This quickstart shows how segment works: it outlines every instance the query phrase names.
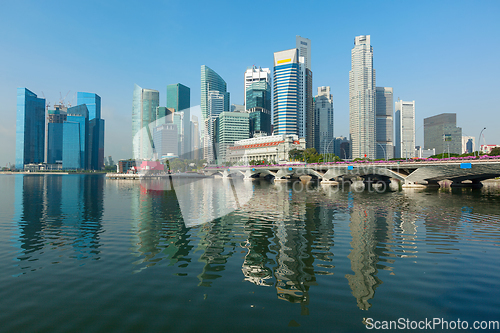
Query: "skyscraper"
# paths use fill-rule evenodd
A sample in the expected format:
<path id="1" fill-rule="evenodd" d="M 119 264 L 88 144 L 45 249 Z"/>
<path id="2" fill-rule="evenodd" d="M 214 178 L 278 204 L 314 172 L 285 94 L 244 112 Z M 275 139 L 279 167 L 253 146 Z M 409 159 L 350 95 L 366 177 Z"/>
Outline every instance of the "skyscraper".
<path id="1" fill-rule="evenodd" d="M 215 158 L 218 164 L 226 162 L 226 152 L 229 146 L 233 145 L 235 141 L 249 138 L 249 113 L 237 112 L 223 112 L 216 118 L 214 126 L 215 137 L 216 143 Z"/>
<path id="2" fill-rule="evenodd" d="M 132 117 L 133 159 L 151 159 L 153 156 L 153 145 L 152 132 L 156 118 L 156 109 L 159 105 L 159 92 L 156 90 L 144 89 L 135 84 L 133 94 Z"/>
<path id="3" fill-rule="evenodd" d="M 377 144 L 376 151 L 376 159 L 390 159 L 394 157 L 393 136 L 393 88 L 389 87 L 376 87 L 376 140 Z"/>
<path id="4" fill-rule="evenodd" d="M 62 168 L 66 170 L 71 169 L 86 169 L 89 167 L 88 158 L 93 156 L 88 152 L 93 138 L 89 133 L 90 132 L 89 119 L 89 112 L 86 104 L 82 104 L 67 109 L 66 121 L 64 121 L 63 126 L 62 147 L 63 145 L 62 156 Z M 99 138 L 99 133 L 96 133 L 97 141 Z M 92 120 L 96 121 L 97 117 Z"/>
<path id="5" fill-rule="evenodd" d="M 192 148 L 191 139 L 190 106 L 190 88 L 179 83 L 175 84 L 167 85 L 167 108 L 175 109 L 175 112 L 184 112 L 182 128 L 183 135 L 182 150 L 184 157 L 189 158 L 191 157 L 191 152 Z"/>
<path id="6" fill-rule="evenodd" d="M 376 97 L 375 92 L 375 71 L 373 68 L 373 49 L 370 44 L 370 35 L 355 36 L 354 46 L 351 52 L 351 70 L 349 73 L 349 95 L 350 121 L 349 125 L 350 133 L 352 158 L 362 158 L 366 157 L 372 159 L 376 157 L 375 150 L 376 141 L 375 130 L 375 101 Z"/>
<path id="7" fill-rule="evenodd" d="M 247 92 L 248 88 L 254 83 L 263 82 L 267 82 L 270 88 L 271 80 L 271 72 L 269 68 L 258 68 L 254 66 L 247 68 L 244 75 L 245 87 L 244 96 L 245 100 L 244 104 L 246 109 L 248 109 L 247 105 L 247 101 L 248 97 Z"/>
<path id="8" fill-rule="evenodd" d="M 86 164 L 85 168 L 93 170 L 101 170 L 104 166 L 104 129 L 105 125 L 104 121 L 101 117 L 101 100 L 100 96 L 94 93 L 78 92 L 77 95 L 77 106 L 85 105 L 88 111 L 88 119 L 89 123 L 88 134 L 88 147 L 87 151 Z"/>
<path id="9" fill-rule="evenodd" d="M 38 98 L 36 94 L 25 88 L 17 88 L 17 102 L 16 137 L 16 158 L 15 163 L 16 169 L 23 169 L 25 164 L 36 163 L 44 163 L 45 133 L 45 99 Z"/>
<path id="10" fill-rule="evenodd" d="M 318 95 L 315 96 L 314 104 L 315 116 L 315 125 L 314 123 L 317 145 L 316 150 L 321 154 L 334 154 L 334 143 L 332 142 L 334 138 L 334 121 L 333 102 L 333 98 L 330 92 L 330 87 L 328 86 L 317 87 L 318 91 Z"/>
<path id="11" fill-rule="evenodd" d="M 246 110 L 250 112 L 255 108 L 259 108 L 264 109 L 264 111 L 271 115 L 271 87 L 268 81 L 263 80 L 261 81 L 257 81 L 249 85 L 246 90 L 246 98 L 245 96 L 246 104 Z"/>
<path id="12" fill-rule="evenodd" d="M 305 128 L 304 135 L 306 139 L 306 147 L 309 148 L 318 147 L 319 143 L 317 142 L 318 138 L 317 128 L 315 118 L 315 114 L 313 105 L 312 82 L 311 57 L 311 40 L 300 36 L 296 36 L 296 47 L 298 50 L 299 58 L 304 57 L 304 68 L 302 73 L 305 77 L 300 81 L 303 85 L 302 94 L 298 97 L 304 99 L 304 117 L 305 115 L 304 124 Z M 299 100 L 299 105 L 301 104 Z"/>
<path id="13" fill-rule="evenodd" d="M 435 154 L 449 153 L 447 152 L 459 154 L 462 152 L 462 128 L 456 126 L 456 113 L 444 113 L 424 119 L 424 149 L 431 149 L 435 148 Z"/>
<path id="14" fill-rule="evenodd" d="M 395 126 L 396 130 L 395 139 L 396 143 L 395 147 L 396 147 L 395 157 L 400 158 L 411 158 L 415 157 L 415 101 L 405 101 L 399 100 L 395 103 L 396 113 L 395 111 L 396 124 Z"/>
<path id="15" fill-rule="evenodd" d="M 300 137 L 304 137 L 305 128 L 304 115 L 305 104 L 303 99 L 298 96 L 302 94 L 300 88 L 304 85 L 299 82 L 303 77 L 301 74 L 305 68 L 304 63 L 304 58 L 299 59 L 298 50 L 296 48 L 274 53 L 274 70 L 273 89 L 274 103 L 273 107 L 274 111 L 273 115 L 274 123 L 274 134 L 279 135 L 283 134 L 287 135 L 292 134 Z"/>
<path id="16" fill-rule="evenodd" d="M 222 95 L 223 105 L 222 111 L 230 111 L 230 95 L 227 91 L 227 87 L 226 82 L 214 71 L 205 65 L 201 65 L 201 109 L 204 127 L 203 134 L 203 145 L 204 151 L 203 156 L 209 163 L 213 161 L 213 122 L 217 115 L 216 113 L 219 112 L 220 108 L 218 102 L 222 99 L 214 92 L 217 92 Z"/>

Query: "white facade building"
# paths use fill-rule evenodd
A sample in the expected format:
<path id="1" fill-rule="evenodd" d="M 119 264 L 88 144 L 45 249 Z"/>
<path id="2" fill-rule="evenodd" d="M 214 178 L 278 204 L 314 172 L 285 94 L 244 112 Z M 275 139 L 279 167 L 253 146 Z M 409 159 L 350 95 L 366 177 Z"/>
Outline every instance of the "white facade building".
<path id="1" fill-rule="evenodd" d="M 370 44 L 370 35 L 356 36 L 354 46 L 351 52 L 351 70 L 349 73 L 349 129 L 350 134 L 352 158 L 362 158 L 366 157 L 372 159 L 376 158 L 376 140 L 375 103 L 376 99 L 375 72 L 373 68 L 373 50 Z"/>
<path id="2" fill-rule="evenodd" d="M 406 101 L 398 100 L 395 104 L 395 119 L 396 117 L 395 126 L 395 139 L 396 145 L 395 158 L 411 158 L 415 157 L 415 101 Z"/>
<path id="3" fill-rule="evenodd" d="M 236 141 L 232 147 L 229 147 L 226 160 L 229 160 L 231 163 L 239 165 L 249 165 L 251 160 L 262 161 L 266 160 L 271 163 L 278 163 L 290 160 L 289 159 L 289 152 L 293 149 L 298 149 L 302 150 L 306 148 L 304 138 L 300 138 L 296 135 L 275 135 L 271 136 L 266 136 Z"/>

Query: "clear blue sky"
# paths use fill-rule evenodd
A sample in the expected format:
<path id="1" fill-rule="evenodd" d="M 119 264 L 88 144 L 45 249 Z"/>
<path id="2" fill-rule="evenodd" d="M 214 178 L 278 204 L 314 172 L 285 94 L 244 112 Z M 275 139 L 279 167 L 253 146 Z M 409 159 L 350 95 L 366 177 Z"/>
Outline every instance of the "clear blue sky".
<path id="1" fill-rule="evenodd" d="M 131 157 L 131 114 L 133 83 L 160 91 L 160 104 L 165 105 L 166 85 L 179 82 L 191 87 L 191 105 L 200 105 L 200 66 L 204 64 L 216 71 L 227 81 L 232 103 L 243 104 L 243 74 L 248 66 L 272 67 L 273 52 L 295 47 L 295 35 L 312 39 L 313 89 L 325 85 L 331 86 L 334 98 L 335 120 L 335 136 L 348 135 L 348 75 L 350 68 L 350 53 L 356 35 L 370 34 L 374 53 L 377 86 L 393 86 L 395 98 L 416 101 L 417 144 L 423 144 L 423 118 L 446 112 L 455 112 L 464 135 L 478 137 L 480 130 L 485 126 L 484 136 L 487 144 L 500 144 L 499 62 L 500 46 L 500 1 L 456 1 L 289 1 L 280 3 L 272 1 L 214 1 L 2 1 L 0 13 L 0 167 L 15 160 L 15 131 L 16 87 L 26 87 L 40 96 L 44 95 L 52 106 L 62 96 L 74 104 L 76 91 L 95 92 L 102 97 L 102 116 L 106 121 L 105 155 L 112 155 L 115 160 Z"/>

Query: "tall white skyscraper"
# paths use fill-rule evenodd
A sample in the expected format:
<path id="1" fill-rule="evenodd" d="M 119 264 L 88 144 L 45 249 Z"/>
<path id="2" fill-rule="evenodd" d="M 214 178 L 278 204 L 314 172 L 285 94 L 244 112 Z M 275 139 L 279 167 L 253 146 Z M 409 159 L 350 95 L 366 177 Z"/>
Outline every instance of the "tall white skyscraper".
<path id="1" fill-rule="evenodd" d="M 258 68 L 254 66 L 249 68 L 245 71 L 244 78 L 245 81 L 244 102 L 245 107 L 247 104 L 246 100 L 247 98 L 247 90 L 251 85 L 252 83 L 262 81 L 266 81 L 270 86 L 271 82 L 271 72 L 269 68 Z"/>
<path id="2" fill-rule="evenodd" d="M 390 159 L 394 157 L 393 134 L 393 88 L 389 87 L 376 87 L 376 140 L 377 144 L 376 151 L 376 159 Z"/>
<path id="3" fill-rule="evenodd" d="M 349 72 L 350 124 L 349 122 L 352 158 L 362 158 L 366 157 L 372 159 L 376 157 L 376 139 L 375 104 L 376 98 L 375 87 L 375 71 L 373 68 L 373 50 L 370 44 L 370 35 L 356 36 L 354 46 L 351 52 L 351 71 Z"/>
<path id="4" fill-rule="evenodd" d="M 398 158 L 411 158 L 415 157 L 415 101 L 406 101 L 398 100 L 395 104 L 396 113 L 395 114 L 395 126 L 396 130 L 395 137 L 396 146 L 395 157 Z"/>

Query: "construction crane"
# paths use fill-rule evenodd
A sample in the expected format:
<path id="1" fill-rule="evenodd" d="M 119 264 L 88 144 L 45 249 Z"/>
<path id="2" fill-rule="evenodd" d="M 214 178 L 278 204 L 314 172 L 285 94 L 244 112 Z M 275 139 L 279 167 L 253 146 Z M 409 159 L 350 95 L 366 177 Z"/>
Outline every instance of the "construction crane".
<path id="1" fill-rule="evenodd" d="M 62 94 L 60 91 L 60 102 L 59 100 L 60 105 L 66 106 L 64 104 L 65 99 L 66 99 L 70 92 L 69 90 L 68 93 L 64 96 L 66 97 L 62 98 Z"/>

